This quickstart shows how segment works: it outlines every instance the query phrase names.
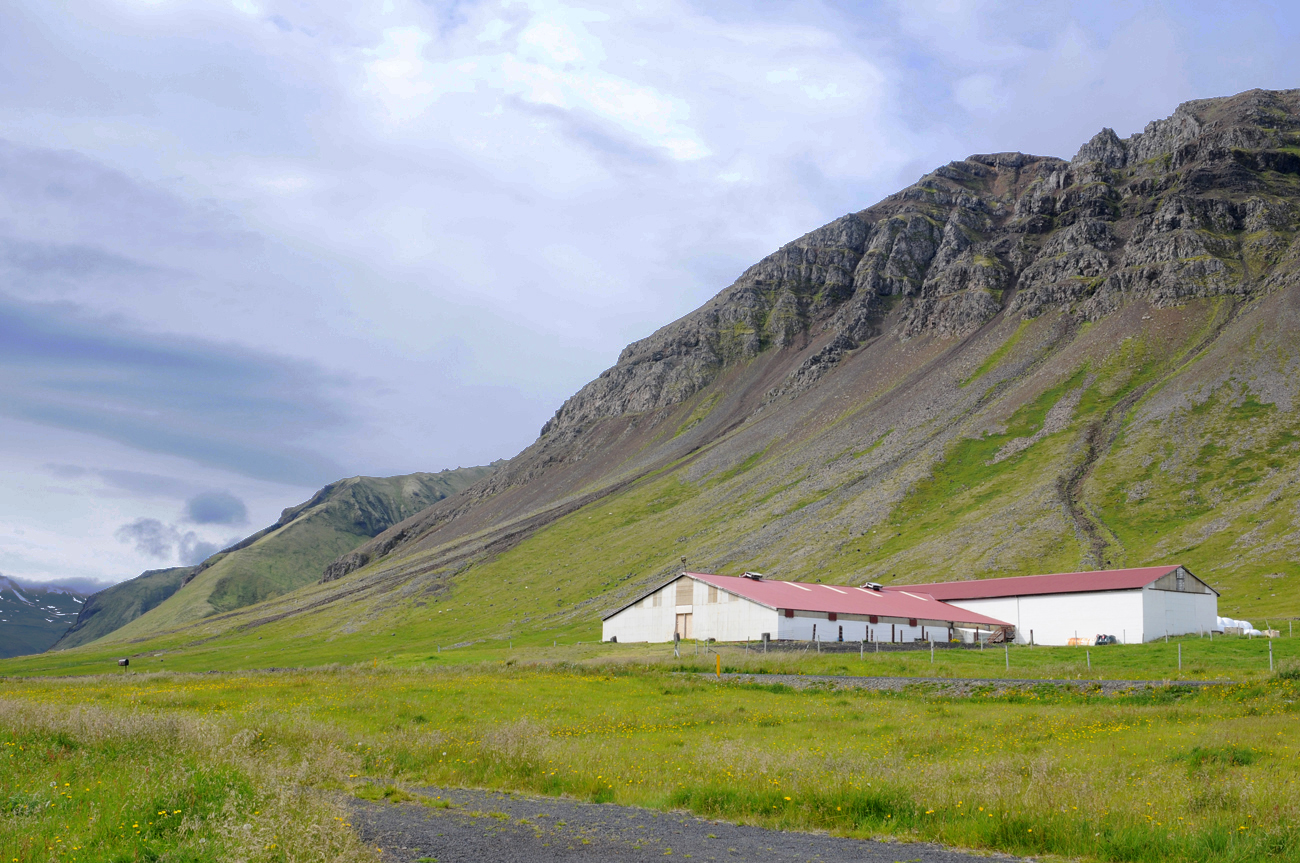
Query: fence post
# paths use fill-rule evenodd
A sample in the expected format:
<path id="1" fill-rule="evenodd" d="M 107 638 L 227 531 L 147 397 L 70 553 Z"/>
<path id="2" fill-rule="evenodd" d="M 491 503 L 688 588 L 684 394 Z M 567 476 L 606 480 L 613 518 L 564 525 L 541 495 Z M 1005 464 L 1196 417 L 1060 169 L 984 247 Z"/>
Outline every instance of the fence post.
<path id="1" fill-rule="evenodd" d="M 930 654 L 931 664 L 934 664 L 934 644 L 931 640 L 930 647 Z"/>
<path id="2" fill-rule="evenodd" d="M 1005 664 L 1007 669 L 1009 670 L 1009 645 L 1004 642 L 1004 646 Z"/>
<path id="3" fill-rule="evenodd" d="M 1272 639 L 1270 636 L 1269 643 L 1269 669 L 1272 673 L 1274 669 L 1273 656 L 1273 646 Z"/>

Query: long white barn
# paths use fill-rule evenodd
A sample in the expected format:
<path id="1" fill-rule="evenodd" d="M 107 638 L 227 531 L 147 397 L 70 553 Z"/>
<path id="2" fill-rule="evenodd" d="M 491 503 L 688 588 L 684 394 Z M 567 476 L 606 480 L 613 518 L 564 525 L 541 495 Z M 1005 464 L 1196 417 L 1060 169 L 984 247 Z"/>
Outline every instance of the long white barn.
<path id="1" fill-rule="evenodd" d="M 910 642 L 914 641 L 987 638 L 987 633 L 1008 627 L 1005 621 L 938 601 L 920 588 L 914 591 L 885 591 L 864 587 L 776 581 L 751 573 L 741 577 L 685 572 L 603 617 L 602 639 L 623 642 L 667 642 L 677 637 L 734 641 L 785 640 Z"/>
<path id="2" fill-rule="evenodd" d="M 924 592 L 950 605 L 1014 623 L 1016 642 L 1064 646 L 1073 638 L 1092 640 L 1098 634 L 1111 635 L 1125 643 L 1139 643 L 1169 636 L 1204 633 L 1217 630 L 1217 592 L 1182 565 L 988 579 L 886 587 L 885 592 Z"/>

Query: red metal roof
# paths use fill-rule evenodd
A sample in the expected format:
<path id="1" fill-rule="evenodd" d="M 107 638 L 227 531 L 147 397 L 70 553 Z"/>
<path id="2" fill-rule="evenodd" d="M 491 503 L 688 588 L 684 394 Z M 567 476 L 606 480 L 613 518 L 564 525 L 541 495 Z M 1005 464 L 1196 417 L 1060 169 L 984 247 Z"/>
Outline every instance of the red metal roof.
<path id="1" fill-rule="evenodd" d="M 874 615 L 895 618 L 992 625 L 1008 625 L 1004 621 L 948 605 L 921 591 L 901 591 L 881 592 L 866 588 L 843 585 L 814 584 L 686 572 L 687 576 L 771 608 L 841 614 Z"/>
<path id="2" fill-rule="evenodd" d="M 926 584 L 886 586 L 885 591 L 925 591 L 937 599 L 946 601 L 985 598 L 1138 589 L 1179 568 L 1175 565 L 1101 571 L 1074 572 L 1031 576 L 996 578 Z"/>

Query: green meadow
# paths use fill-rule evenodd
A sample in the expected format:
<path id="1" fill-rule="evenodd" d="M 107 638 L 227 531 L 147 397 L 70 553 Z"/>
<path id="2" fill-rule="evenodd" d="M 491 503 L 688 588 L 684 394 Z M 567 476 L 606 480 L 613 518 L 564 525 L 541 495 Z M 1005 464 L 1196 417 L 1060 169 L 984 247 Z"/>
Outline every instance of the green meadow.
<path id="1" fill-rule="evenodd" d="M 1026 648 L 924 652 L 872 653 L 760 652 L 685 643 L 678 658 L 665 646 L 585 645 L 470 647 L 418 655 L 392 651 L 362 663 L 304 670 L 191 672 L 133 665 L 130 670 L 97 675 L 9 677 L 0 682 L 0 735 L 9 769 L 0 772 L 0 860 L 364 860 L 374 858 L 348 828 L 347 797 L 402 801 L 420 785 L 494 788 L 664 808 L 771 827 L 941 842 L 960 847 L 1097 860 L 1300 860 L 1296 782 L 1300 769 L 1300 640 L 1273 642 L 1275 673 L 1269 673 L 1267 641 L 1224 638 L 1092 649 L 1092 678 L 1169 680 L 1170 685 L 1107 696 L 1087 688 L 1086 652 L 1079 648 Z M 1051 678 L 1079 677 L 1084 683 L 1069 692 L 1048 684 L 1004 692 L 991 685 L 959 698 L 919 684 L 897 693 L 719 680 L 713 673 L 722 670 L 804 674 L 1000 677 Z M 1177 680 L 1216 678 L 1234 682 L 1198 690 Z M 1180 642 L 1185 670 L 1175 668 Z"/>

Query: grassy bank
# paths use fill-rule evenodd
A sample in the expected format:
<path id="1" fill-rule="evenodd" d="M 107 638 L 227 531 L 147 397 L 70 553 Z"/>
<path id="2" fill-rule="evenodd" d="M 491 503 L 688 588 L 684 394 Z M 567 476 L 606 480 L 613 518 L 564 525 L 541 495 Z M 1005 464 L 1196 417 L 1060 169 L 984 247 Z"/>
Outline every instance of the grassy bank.
<path id="1" fill-rule="evenodd" d="M 327 793 L 336 788 L 369 789 L 420 783 L 513 789 L 694 811 L 773 827 L 826 829 L 848 835 L 886 835 L 1022 853 L 1048 853 L 1108 860 L 1300 860 L 1300 839 L 1291 828 L 1299 811 L 1295 682 L 1275 679 L 1199 692 L 1178 688 L 1110 698 L 1045 690 L 957 699 L 919 692 L 888 694 L 730 684 L 632 663 L 527 667 L 496 662 L 450 668 L 325 670 L 309 673 L 159 674 L 3 681 L 0 727 L 23 769 L 6 776 L 0 798 L 49 800 L 45 808 L 5 818 L 4 859 L 45 860 L 48 847 L 93 839 L 118 842 L 126 860 L 135 854 L 127 824 L 148 824 L 150 812 L 181 810 L 184 828 L 156 827 L 192 859 L 199 838 L 238 849 L 221 859 L 329 859 L 303 850 L 313 842 L 343 842 Z M 157 774 L 158 781 L 131 784 L 126 778 Z M 181 779 L 207 770 L 204 784 Z M 73 795 L 53 802 L 58 787 Z"/>
<path id="2" fill-rule="evenodd" d="M 6 861 L 242 861 L 364 861 L 374 858 L 347 827 L 345 812 L 329 789 L 337 789 L 349 755 L 312 746 L 308 736 L 289 746 L 271 746 L 244 722 L 224 722 L 185 711 L 141 710 L 131 706 L 91 704 L 76 698 L 13 697 L 13 687 L 6 687 L 0 710 L 4 768 L 0 773 L 0 858 Z M 99 701 L 136 700 L 132 689 L 120 685 Z"/>
<path id="3" fill-rule="evenodd" d="M 517 638 L 474 639 L 458 646 L 443 643 L 417 620 L 404 626 L 399 637 L 393 631 L 359 632 L 328 641 L 303 637 L 290 627 L 277 624 L 209 641 L 175 637 L 140 645 L 92 645 L 74 650 L 0 661 L 0 675 L 81 675 L 117 671 L 117 657 L 131 656 L 131 671 L 235 671 L 272 668 L 308 668 L 329 665 L 382 665 L 398 668 L 450 667 L 487 662 L 586 663 L 630 663 L 670 668 L 693 663 L 703 670 L 712 669 L 716 650 L 731 671 L 902 676 L 1138 679 L 1143 680 L 1264 680 L 1270 675 L 1268 639 L 1186 637 L 1163 642 L 1090 648 L 1012 646 L 1008 652 L 997 646 L 986 650 L 938 649 L 932 662 L 928 650 L 875 653 L 868 644 L 861 658 L 852 644 L 846 652 L 817 652 L 817 645 L 803 643 L 762 654 L 760 645 L 682 643 L 676 657 L 671 644 L 602 644 L 587 630 L 525 635 Z M 1273 640 L 1274 665 L 1288 658 L 1300 658 L 1300 637 L 1290 638 Z"/>

